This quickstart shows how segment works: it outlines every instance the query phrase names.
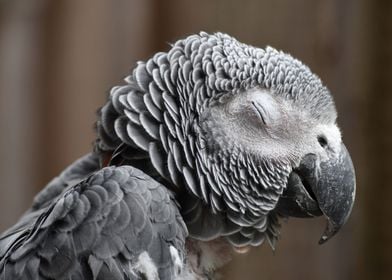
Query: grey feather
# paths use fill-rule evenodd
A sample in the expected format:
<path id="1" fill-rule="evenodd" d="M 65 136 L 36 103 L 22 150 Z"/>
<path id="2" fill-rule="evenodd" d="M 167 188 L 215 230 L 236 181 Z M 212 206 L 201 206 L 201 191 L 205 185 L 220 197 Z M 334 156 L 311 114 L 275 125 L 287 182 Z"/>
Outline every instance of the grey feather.
<path id="1" fill-rule="evenodd" d="M 131 166 L 105 168 L 93 174 L 70 188 L 57 199 L 53 200 L 46 210 L 34 220 L 33 224 L 21 229 L 27 234 L 19 236 L 8 245 L 8 251 L 0 260 L 0 274 L 9 279 L 30 279 L 30 275 L 41 275 L 35 279 L 63 279 L 78 278 L 89 279 L 90 275 L 95 279 L 132 279 L 134 272 L 131 268 L 137 260 L 138 255 L 144 250 L 149 254 L 157 267 L 160 275 L 174 275 L 168 246 L 175 246 L 183 256 L 185 252 L 184 244 L 187 231 L 179 215 L 177 206 L 172 195 L 162 186 L 140 171 Z M 139 246 L 133 247 L 138 242 Z"/>
<path id="2" fill-rule="evenodd" d="M 145 94 L 144 97 L 144 102 L 148 110 L 155 119 L 157 121 L 162 122 L 163 118 L 161 110 L 157 107 L 153 100 L 151 96 L 154 96 L 151 94 Z"/>
<path id="3" fill-rule="evenodd" d="M 157 123 L 152 119 L 150 114 L 142 113 L 144 114 L 140 114 L 140 122 L 145 131 L 154 139 L 157 140 L 159 139 L 159 124 Z"/>

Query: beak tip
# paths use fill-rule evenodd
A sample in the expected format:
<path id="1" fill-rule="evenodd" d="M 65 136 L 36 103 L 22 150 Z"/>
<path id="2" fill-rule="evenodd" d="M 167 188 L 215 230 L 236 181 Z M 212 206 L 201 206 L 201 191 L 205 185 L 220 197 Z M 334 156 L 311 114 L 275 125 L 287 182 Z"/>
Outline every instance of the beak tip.
<path id="1" fill-rule="evenodd" d="M 328 220 L 327 226 L 326 228 L 318 243 L 320 245 L 324 244 L 334 236 L 339 230 L 341 226 L 337 225 L 329 219 Z"/>
<path id="2" fill-rule="evenodd" d="M 318 243 L 320 245 L 324 244 L 328 241 L 328 237 L 324 235 L 323 235 L 320 239 Z"/>
<path id="3" fill-rule="evenodd" d="M 320 244 L 318 245 L 320 245 L 324 244 L 334 236 L 337 231 L 329 231 L 327 229 L 321 237 L 318 243 Z"/>

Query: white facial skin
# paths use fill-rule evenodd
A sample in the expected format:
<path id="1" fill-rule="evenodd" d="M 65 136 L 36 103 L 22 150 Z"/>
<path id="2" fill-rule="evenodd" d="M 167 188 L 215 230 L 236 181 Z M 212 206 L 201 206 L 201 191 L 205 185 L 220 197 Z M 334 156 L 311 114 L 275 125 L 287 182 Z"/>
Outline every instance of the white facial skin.
<path id="1" fill-rule="evenodd" d="M 292 101 L 286 100 L 270 91 L 263 89 L 253 89 L 246 92 L 233 95 L 226 103 L 213 106 L 207 110 L 210 115 L 206 120 L 205 129 L 212 132 L 211 137 L 215 143 L 224 143 L 230 147 L 238 146 L 249 153 L 259 155 L 263 158 L 270 158 L 287 160 L 296 168 L 303 156 L 310 153 L 318 155 L 321 162 L 339 153 L 341 142 L 341 134 L 335 123 L 321 124 L 309 116 L 309 114 L 295 106 Z"/>

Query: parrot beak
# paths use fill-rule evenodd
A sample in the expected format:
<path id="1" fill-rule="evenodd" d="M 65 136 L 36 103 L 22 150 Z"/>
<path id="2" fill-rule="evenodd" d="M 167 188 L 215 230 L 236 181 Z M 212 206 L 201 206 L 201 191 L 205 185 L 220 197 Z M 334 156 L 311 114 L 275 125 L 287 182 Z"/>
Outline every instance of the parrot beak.
<path id="1" fill-rule="evenodd" d="M 342 143 L 340 152 L 337 156 L 326 161 L 317 162 L 317 155 L 311 154 L 306 155 L 302 160 L 299 167 L 290 174 L 287 188 L 277 206 L 277 211 L 283 215 L 287 216 L 302 217 L 310 217 L 324 215 L 327 219 L 327 227 L 319 242 L 320 244 L 324 243 L 337 233 L 347 220 L 351 212 L 355 197 L 355 190 L 356 186 L 355 179 L 355 172 L 351 158 L 345 146 Z"/>
<path id="2" fill-rule="evenodd" d="M 335 235 L 346 222 L 351 212 L 354 203 L 356 186 L 355 177 L 355 172 L 351 158 L 344 144 L 342 144 L 340 153 L 337 157 L 331 160 L 320 163 L 320 166 L 318 180 L 312 185 L 312 189 L 315 195 L 321 210 L 327 218 L 328 222 L 327 227 L 319 242 L 321 244 L 325 242 L 330 238 Z"/>

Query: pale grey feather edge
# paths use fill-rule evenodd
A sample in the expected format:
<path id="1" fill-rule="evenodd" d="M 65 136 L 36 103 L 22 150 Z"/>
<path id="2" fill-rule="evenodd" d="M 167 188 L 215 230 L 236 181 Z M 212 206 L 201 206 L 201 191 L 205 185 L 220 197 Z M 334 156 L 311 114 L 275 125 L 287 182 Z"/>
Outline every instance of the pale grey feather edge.
<path id="1" fill-rule="evenodd" d="M 66 191 L 40 215 L 36 218 L 32 227 L 26 229 L 8 246 L 6 255 L 0 259 L 0 279 L 139 279 L 143 277 L 134 270 L 138 256 L 143 252 L 147 252 L 157 267 L 160 279 L 172 279 L 175 272 L 170 253 L 170 246 L 175 246 L 183 260 L 185 252 L 184 246 L 187 230 L 179 212 L 177 203 L 167 189 L 139 170 L 129 166 L 107 167 L 93 174 L 86 179 Z"/>
<path id="2" fill-rule="evenodd" d="M 46 208 L 50 204 L 69 186 L 71 186 L 85 178 L 93 172 L 99 170 L 99 158 L 97 154 L 93 153 L 90 153 L 80 158 L 67 167 L 61 174 L 50 181 L 35 197 L 31 208 L 26 211 L 22 216 L 17 223 L 0 235 L 0 259 L 5 254 L 4 248 L 7 248 L 7 243 L 11 242 L 18 237 L 18 233 L 22 233 L 27 228 L 31 226 L 33 222 Z"/>

